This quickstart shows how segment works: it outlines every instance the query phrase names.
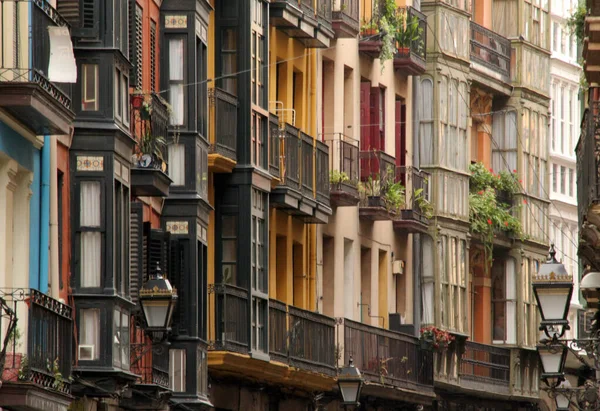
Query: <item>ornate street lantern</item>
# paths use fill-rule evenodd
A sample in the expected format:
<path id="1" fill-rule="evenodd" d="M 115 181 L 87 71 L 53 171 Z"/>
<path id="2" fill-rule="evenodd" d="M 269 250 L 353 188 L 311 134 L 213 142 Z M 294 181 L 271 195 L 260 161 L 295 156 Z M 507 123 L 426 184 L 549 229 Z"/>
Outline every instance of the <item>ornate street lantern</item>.
<path id="1" fill-rule="evenodd" d="M 570 403 L 569 398 L 567 391 L 572 387 L 568 380 L 564 380 L 559 386 L 560 391 L 557 390 L 555 398 L 556 407 L 556 411 L 568 411 Z"/>
<path id="2" fill-rule="evenodd" d="M 177 294 L 176 289 L 172 288 L 170 282 L 162 276 L 160 266 L 157 266 L 156 273 L 152 275 L 148 281 L 142 286 L 139 292 L 139 299 L 146 326 L 145 331 L 154 342 L 160 342 L 164 340 L 171 328 L 172 317 L 177 300 Z"/>
<path id="3" fill-rule="evenodd" d="M 363 379 L 360 372 L 353 364 L 352 357 L 349 360 L 349 365 L 342 368 L 338 377 L 338 384 L 342 397 L 344 406 L 359 406 L 360 393 L 363 385 Z"/>
<path id="4" fill-rule="evenodd" d="M 541 378 L 546 381 L 546 384 L 550 387 L 556 387 L 560 382 L 564 380 L 564 375 L 563 370 L 567 355 L 568 350 L 566 346 L 562 344 L 553 344 L 550 342 L 544 345 L 538 345 L 537 349 L 542 363 L 542 371 Z"/>

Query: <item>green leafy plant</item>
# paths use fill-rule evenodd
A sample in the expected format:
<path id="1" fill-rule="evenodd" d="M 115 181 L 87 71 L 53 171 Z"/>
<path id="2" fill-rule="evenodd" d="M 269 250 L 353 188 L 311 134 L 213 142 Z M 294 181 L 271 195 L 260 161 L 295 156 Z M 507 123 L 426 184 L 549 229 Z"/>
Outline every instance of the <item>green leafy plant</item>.
<path id="1" fill-rule="evenodd" d="M 429 219 L 433 218 L 433 213 L 434 211 L 433 206 L 430 201 L 425 198 L 424 191 L 423 187 L 418 189 L 414 190 L 413 197 L 413 201 L 415 201 L 421 212 L 425 217 L 425 218 Z"/>
<path id="2" fill-rule="evenodd" d="M 587 14 L 587 9 L 584 1 L 580 1 L 578 5 L 573 12 L 573 13 L 567 20 L 567 27 L 572 34 L 575 34 L 578 40 L 578 43 L 582 44 L 584 39 L 585 33 L 585 18 Z"/>
<path id="3" fill-rule="evenodd" d="M 420 329 L 420 339 L 427 342 L 431 344 L 432 348 L 436 350 L 446 348 L 455 341 L 455 336 L 446 331 L 439 329 L 434 326 L 429 326 Z"/>
<path id="4" fill-rule="evenodd" d="M 359 183 L 358 189 L 360 194 L 367 197 L 380 197 L 382 194 L 382 186 L 381 181 L 378 174 L 374 179 L 371 175 L 365 183 Z"/>
<path id="5" fill-rule="evenodd" d="M 18 380 L 21 381 L 25 381 L 29 378 L 29 374 L 30 370 L 28 358 L 26 355 L 23 355 L 21 359 L 20 367 L 18 371 Z"/>
<path id="6" fill-rule="evenodd" d="M 488 169 L 481 163 L 476 163 L 469 166 L 469 170 L 471 174 L 470 179 L 470 189 L 474 192 L 478 192 L 488 188 L 492 188 L 498 191 L 505 191 L 511 195 L 517 194 L 521 192 L 520 182 L 517 176 L 516 169 L 512 172 L 502 171 L 495 175 L 492 169 Z"/>
<path id="7" fill-rule="evenodd" d="M 141 137 L 139 144 L 139 149 L 142 154 L 147 154 L 151 155 L 162 162 L 164 160 L 163 149 L 166 147 L 167 143 L 165 138 L 161 136 L 155 136 L 148 132 Z"/>
<path id="8" fill-rule="evenodd" d="M 349 176 L 345 172 L 341 172 L 337 170 L 332 170 L 331 172 L 330 170 L 330 175 L 329 179 L 331 185 L 338 185 L 338 184 L 346 182 L 350 180 Z"/>
<path id="9" fill-rule="evenodd" d="M 418 18 L 415 16 L 408 17 L 405 10 L 399 11 L 399 25 L 396 34 L 396 41 L 400 47 L 410 47 L 413 42 L 419 42 L 419 44 L 422 48 L 423 42 L 423 29 L 420 27 Z"/>
<path id="10" fill-rule="evenodd" d="M 398 213 L 402 208 L 405 204 L 405 188 L 401 182 L 396 182 L 387 184 L 384 191 L 383 198 L 386 209 L 390 212 Z"/>

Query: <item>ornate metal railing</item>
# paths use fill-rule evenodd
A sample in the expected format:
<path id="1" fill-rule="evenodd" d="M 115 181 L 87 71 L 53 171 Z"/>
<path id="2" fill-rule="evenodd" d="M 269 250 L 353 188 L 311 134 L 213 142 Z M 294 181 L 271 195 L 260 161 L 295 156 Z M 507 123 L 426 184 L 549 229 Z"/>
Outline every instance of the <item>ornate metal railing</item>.
<path id="1" fill-rule="evenodd" d="M 23 368 L 22 373 L 19 377 L 20 380 L 27 380 L 46 388 L 66 393 L 70 392 L 70 378 L 71 374 L 72 352 L 71 346 L 73 337 L 72 308 L 36 290 L 32 289 L 29 292 L 29 310 L 27 366 Z"/>
<path id="2" fill-rule="evenodd" d="M 471 59 L 501 74 L 506 77 L 510 77 L 511 53 L 511 46 L 509 40 L 490 30 L 471 21 L 471 28 L 470 53 Z"/>
<path id="3" fill-rule="evenodd" d="M 359 152 L 360 166 L 360 177 L 362 181 L 367 181 L 370 177 L 374 180 L 378 179 L 382 181 L 395 178 L 395 158 L 382 151 L 376 150 Z"/>
<path id="4" fill-rule="evenodd" d="M 314 198 L 313 184 L 315 153 L 315 148 L 313 142 L 313 138 L 302 131 L 300 134 L 302 143 L 301 156 L 302 160 L 301 167 L 302 191 L 305 196 Z"/>
<path id="5" fill-rule="evenodd" d="M 425 172 L 414 167 L 400 166 L 396 168 L 396 179 L 402 183 L 406 187 L 405 204 L 404 209 L 413 211 L 413 212 L 419 219 L 426 220 L 418 200 L 419 197 L 426 201 L 430 201 L 429 190 L 429 181 L 430 177 L 429 173 Z"/>
<path id="6" fill-rule="evenodd" d="M 358 140 L 353 139 L 341 133 L 334 133 L 330 135 L 325 135 L 325 142 L 329 147 L 329 167 L 330 171 L 338 172 L 344 176 L 344 181 L 339 183 L 337 189 L 344 190 L 344 188 L 355 191 L 359 180 L 359 144 Z"/>
<path id="7" fill-rule="evenodd" d="M 39 69 L 17 68 L 0 68 L 0 83 L 34 83 L 38 85 L 48 94 L 60 104 L 70 110 L 71 108 L 71 99 L 63 90 L 53 83 L 49 81 L 45 75 Z"/>
<path id="8" fill-rule="evenodd" d="M 211 152 L 221 154 L 235 160 L 237 159 L 236 151 L 237 143 L 237 122 L 238 100 L 235 96 L 219 88 L 214 88 L 210 90 L 211 96 L 211 100 L 214 110 L 215 134 L 215 140 L 211 146 Z"/>
<path id="9" fill-rule="evenodd" d="M 282 362 L 287 363 L 288 359 L 288 346 L 287 331 L 288 327 L 287 320 L 287 308 L 285 304 L 279 301 L 270 299 L 269 302 L 269 353 L 272 359 Z"/>
<path id="10" fill-rule="evenodd" d="M 329 174 L 329 149 L 328 145 L 321 141 L 316 140 L 316 188 L 317 200 L 322 203 L 329 205 L 330 199 Z"/>
<path id="11" fill-rule="evenodd" d="M 416 337 L 383 329 L 344 319 L 344 350 L 345 362 L 347 364 L 351 355 L 356 367 L 360 369 L 367 380 L 379 383 L 388 383 L 397 387 L 433 390 L 433 353 L 420 348 L 418 339 Z"/>
<path id="12" fill-rule="evenodd" d="M 280 156 L 281 158 L 280 144 L 282 132 L 279 126 L 279 117 L 273 114 L 269 114 L 269 137 L 270 141 L 269 152 L 269 171 L 271 175 L 276 177 L 280 177 Z"/>
<path id="13" fill-rule="evenodd" d="M 331 374 L 335 372 L 335 320 L 327 316 L 298 308 L 293 306 L 289 306 L 289 326 L 288 335 L 290 364 L 294 366 L 324 372 Z"/>
<path id="14" fill-rule="evenodd" d="M 286 123 L 285 128 L 283 142 L 283 147 L 280 166 L 282 170 L 283 182 L 284 185 L 299 191 L 301 187 L 301 170 L 301 164 L 300 159 L 302 148 L 302 141 L 299 136 L 300 130 Z"/>
<path id="15" fill-rule="evenodd" d="M 359 2 L 360 8 L 359 14 L 360 28 L 360 36 L 365 39 L 368 40 L 378 36 L 379 32 L 379 18 L 382 14 L 384 4 L 382 0 L 364 0 Z"/>
<path id="16" fill-rule="evenodd" d="M 216 298 L 216 331 L 215 346 L 221 348 L 233 351 L 248 353 L 249 337 L 249 313 L 248 294 L 247 290 L 230 285 L 222 284 L 214 284 L 214 291 Z"/>
<path id="17" fill-rule="evenodd" d="M 481 381 L 488 384 L 499 385 L 508 387 L 510 380 L 510 350 L 505 348 L 471 342 L 466 342 L 464 352 L 460 360 L 460 378 L 476 381 Z"/>
<path id="18" fill-rule="evenodd" d="M 150 93 L 148 94 L 133 94 L 130 96 L 131 104 L 131 130 L 132 134 L 138 143 L 136 153 L 141 154 L 148 154 L 152 156 L 152 162 L 148 165 L 143 165 L 143 167 L 155 168 L 162 170 L 166 158 L 165 148 L 156 140 L 161 137 L 166 143 L 168 135 L 168 124 L 169 120 L 168 105 L 166 101 L 157 93 Z"/>

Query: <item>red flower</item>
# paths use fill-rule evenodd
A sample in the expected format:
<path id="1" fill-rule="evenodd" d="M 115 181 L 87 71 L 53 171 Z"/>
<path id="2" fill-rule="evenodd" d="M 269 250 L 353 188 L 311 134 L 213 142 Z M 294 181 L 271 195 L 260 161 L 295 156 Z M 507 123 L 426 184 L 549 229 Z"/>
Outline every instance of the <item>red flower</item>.
<path id="1" fill-rule="evenodd" d="M 517 181 L 522 184 L 523 181 L 521 179 L 519 180 Z"/>
<path id="2" fill-rule="evenodd" d="M 487 221 L 489 225 L 492 225 L 492 221 L 493 220 L 489 219 Z"/>
<path id="3" fill-rule="evenodd" d="M 515 169 L 513 169 L 513 173 L 515 173 L 516 175 L 517 171 L 516 169 Z"/>
<path id="4" fill-rule="evenodd" d="M 494 172 L 492 168 L 489 168 L 489 170 L 492 174 Z"/>
<path id="5" fill-rule="evenodd" d="M 484 193 L 483 189 L 482 191 L 480 191 L 479 190 L 478 195 L 483 195 Z"/>
<path id="6" fill-rule="evenodd" d="M 497 178 L 500 179 L 502 177 L 499 175 L 497 175 Z"/>
<path id="7" fill-rule="evenodd" d="M 523 201 L 523 204 L 527 204 L 527 200 L 525 198 Z"/>
<path id="8" fill-rule="evenodd" d="M 505 221 L 504 224 L 506 226 L 510 225 L 509 224 L 508 221 Z"/>

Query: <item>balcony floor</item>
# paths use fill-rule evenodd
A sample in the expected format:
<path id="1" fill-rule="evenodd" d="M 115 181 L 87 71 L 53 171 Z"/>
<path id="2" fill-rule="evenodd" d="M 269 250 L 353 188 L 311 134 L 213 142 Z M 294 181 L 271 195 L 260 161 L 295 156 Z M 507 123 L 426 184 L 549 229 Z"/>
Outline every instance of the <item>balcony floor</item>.
<path id="1" fill-rule="evenodd" d="M 19 382 L 3 381 L 0 390 L 0 408 L 4 408 L 19 411 L 45 411 L 49 410 L 56 411 L 67 411 L 73 399 L 72 396 L 47 389 L 31 382 Z"/>

